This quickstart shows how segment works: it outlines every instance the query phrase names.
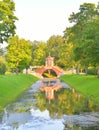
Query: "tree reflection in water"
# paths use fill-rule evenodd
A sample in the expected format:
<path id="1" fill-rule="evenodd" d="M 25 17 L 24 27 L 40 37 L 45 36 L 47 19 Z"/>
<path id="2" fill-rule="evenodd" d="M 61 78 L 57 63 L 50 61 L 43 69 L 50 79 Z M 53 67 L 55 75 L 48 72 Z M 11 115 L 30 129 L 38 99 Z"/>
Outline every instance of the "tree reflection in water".
<path id="1" fill-rule="evenodd" d="M 49 112 L 51 117 L 59 117 L 65 114 L 69 114 L 67 115 L 74 114 L 79 114 L 83 112 L 92 112 L 99 111 L 99 106 L 93 103 L 94 102 L 90 100 L 77 92 L 73 89 L 70 89 L 62 88 L 58 91 L 54 91 L 54 99 L 49 102 L 51 103 L 49 103 L 48 99 L 45 98 L 45 92 L 40 91 L 35 94 L 35 96 L 37 100 L 36 104 L 35 105 L 42 111 L 47 109 Z"/>

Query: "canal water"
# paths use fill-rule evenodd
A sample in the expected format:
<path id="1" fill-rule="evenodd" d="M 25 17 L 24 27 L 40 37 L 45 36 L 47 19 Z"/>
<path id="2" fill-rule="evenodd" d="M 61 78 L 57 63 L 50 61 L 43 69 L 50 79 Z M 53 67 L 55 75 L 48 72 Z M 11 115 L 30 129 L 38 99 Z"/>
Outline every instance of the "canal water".
<path id="1" fill-rule="evenodd" d="M 51 99 L 46 98 L 46 94 L 45 91 L 41 91 L 40 89 L 42 81 L 40 80 L 39 80 L 28 89 L 17 101 L 13 103 L 8 105 L 0 115 L 0 130 L 99 130 L 99 106 L 94 104 L 94 103 L 86 98 L 64 83 L 60 82 L 59 85 L 63 87 L 62 88 L 58 90 L 54 91 L 54 97 L 55 98 Z"/>

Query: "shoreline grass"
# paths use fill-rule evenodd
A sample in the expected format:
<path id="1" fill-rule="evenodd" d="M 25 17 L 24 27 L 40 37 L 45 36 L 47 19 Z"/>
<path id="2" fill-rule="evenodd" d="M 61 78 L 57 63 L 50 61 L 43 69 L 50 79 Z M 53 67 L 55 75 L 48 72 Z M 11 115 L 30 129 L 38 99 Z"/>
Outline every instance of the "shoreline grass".
<path id="1" fill-rule="evenodd" d="M 35 78 L 33 75 L 20 74 L 18 75 L 8 75 L 0 76 L 0 111 L 2 111 L 5 106 L 10 103 L 14 101 L 25 91 L 36 81 L 38 80 L 36 76 Z"/>
<path id="2" fill-rule="evenodd" d="M 64 75 L 60 77 L 60 79 L 69 85 L 73 88 L 74 88 L 81 93 L 87 97 L 92 100 L 96 103 L 99 104 L 99 78 L 94 77 L 96 76 L 90 76 L 92 75 L 88 76 L 81 75 L 71 74 L 66 74 L 68 75 Z"/>

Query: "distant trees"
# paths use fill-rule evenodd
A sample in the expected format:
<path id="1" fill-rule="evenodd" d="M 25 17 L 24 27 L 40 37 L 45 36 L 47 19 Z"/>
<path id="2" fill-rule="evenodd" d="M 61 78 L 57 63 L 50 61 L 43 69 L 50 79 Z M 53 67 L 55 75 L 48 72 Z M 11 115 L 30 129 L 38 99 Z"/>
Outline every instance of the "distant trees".
<path id="1" fill-rule="evenodd" d="M 21 71 L 25 68 L 27 69 L 29 66 L 32 58 L 31 57 L 32 52 L 31 47 L 31 46 L 30 42 L 25 40 L 26 39 L 19 39 L 19 37 L 17 36 L 13 36 L 15 37 L 11 37 L 8 41 L 8 45 L 9 44 L 7 48 L 7 50 L 6 59 L 8 63 L 8 65 L 12 71 L 16 71 L 17 74 L 19 72 L 17 71 Z"/>
<path id="2" fill-rule="evenodd" d="M 14 15 L 15 7 L 15 5 L 13 1 L 11 0 L 0 0 L 0 43 L 3 43 L 5 40 L 6 42 L 9 37 L 14 35 L 15 33 L 16 26 L 15 25 L 15 21 L 19 19 Z"/>
<path id="3" fill-rule="evenodd" d="M 54 35 L 50 37 L 47 42 L 47 49 L 46 53 L 48 56 L 50 52 L 51 56 L 55 57 L 55 64 L 60 65 L 58 66 L 65 67 L 66 65 L 64 59 L 67 60 L 65 58 L 66 54 L 65 56 L 66 48 L 66 44 L 64 42 L 64 38 L 62 36 L 58 35 Z"/>
<path id="4" fill-rule="evenodd" d="M 36 66 L 38 66 L 45 65 L 46 51 L 46 43 L 45 43 L 41 41 L 39 42 L 33 42 L 32 45 L 32 60 L 31 65 Z"/>

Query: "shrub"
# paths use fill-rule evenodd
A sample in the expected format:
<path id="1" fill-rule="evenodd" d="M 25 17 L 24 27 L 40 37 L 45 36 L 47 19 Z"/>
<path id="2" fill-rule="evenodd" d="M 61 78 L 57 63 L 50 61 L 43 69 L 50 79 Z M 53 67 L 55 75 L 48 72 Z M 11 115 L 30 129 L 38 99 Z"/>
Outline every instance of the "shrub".
<path id="1" fill-rule="evenodd" d="M 91 67 L 89 68 L 88 69 L 88 74 L 91 75 L 97 75 L 97 68 L 95 67 Z"/>
<path id="2" fill-rule="evenodd" d="M 6 70 L 6 65 L 4 63 L 0 62 L 0 73 L 1 75 L 5 74 Z"/>

